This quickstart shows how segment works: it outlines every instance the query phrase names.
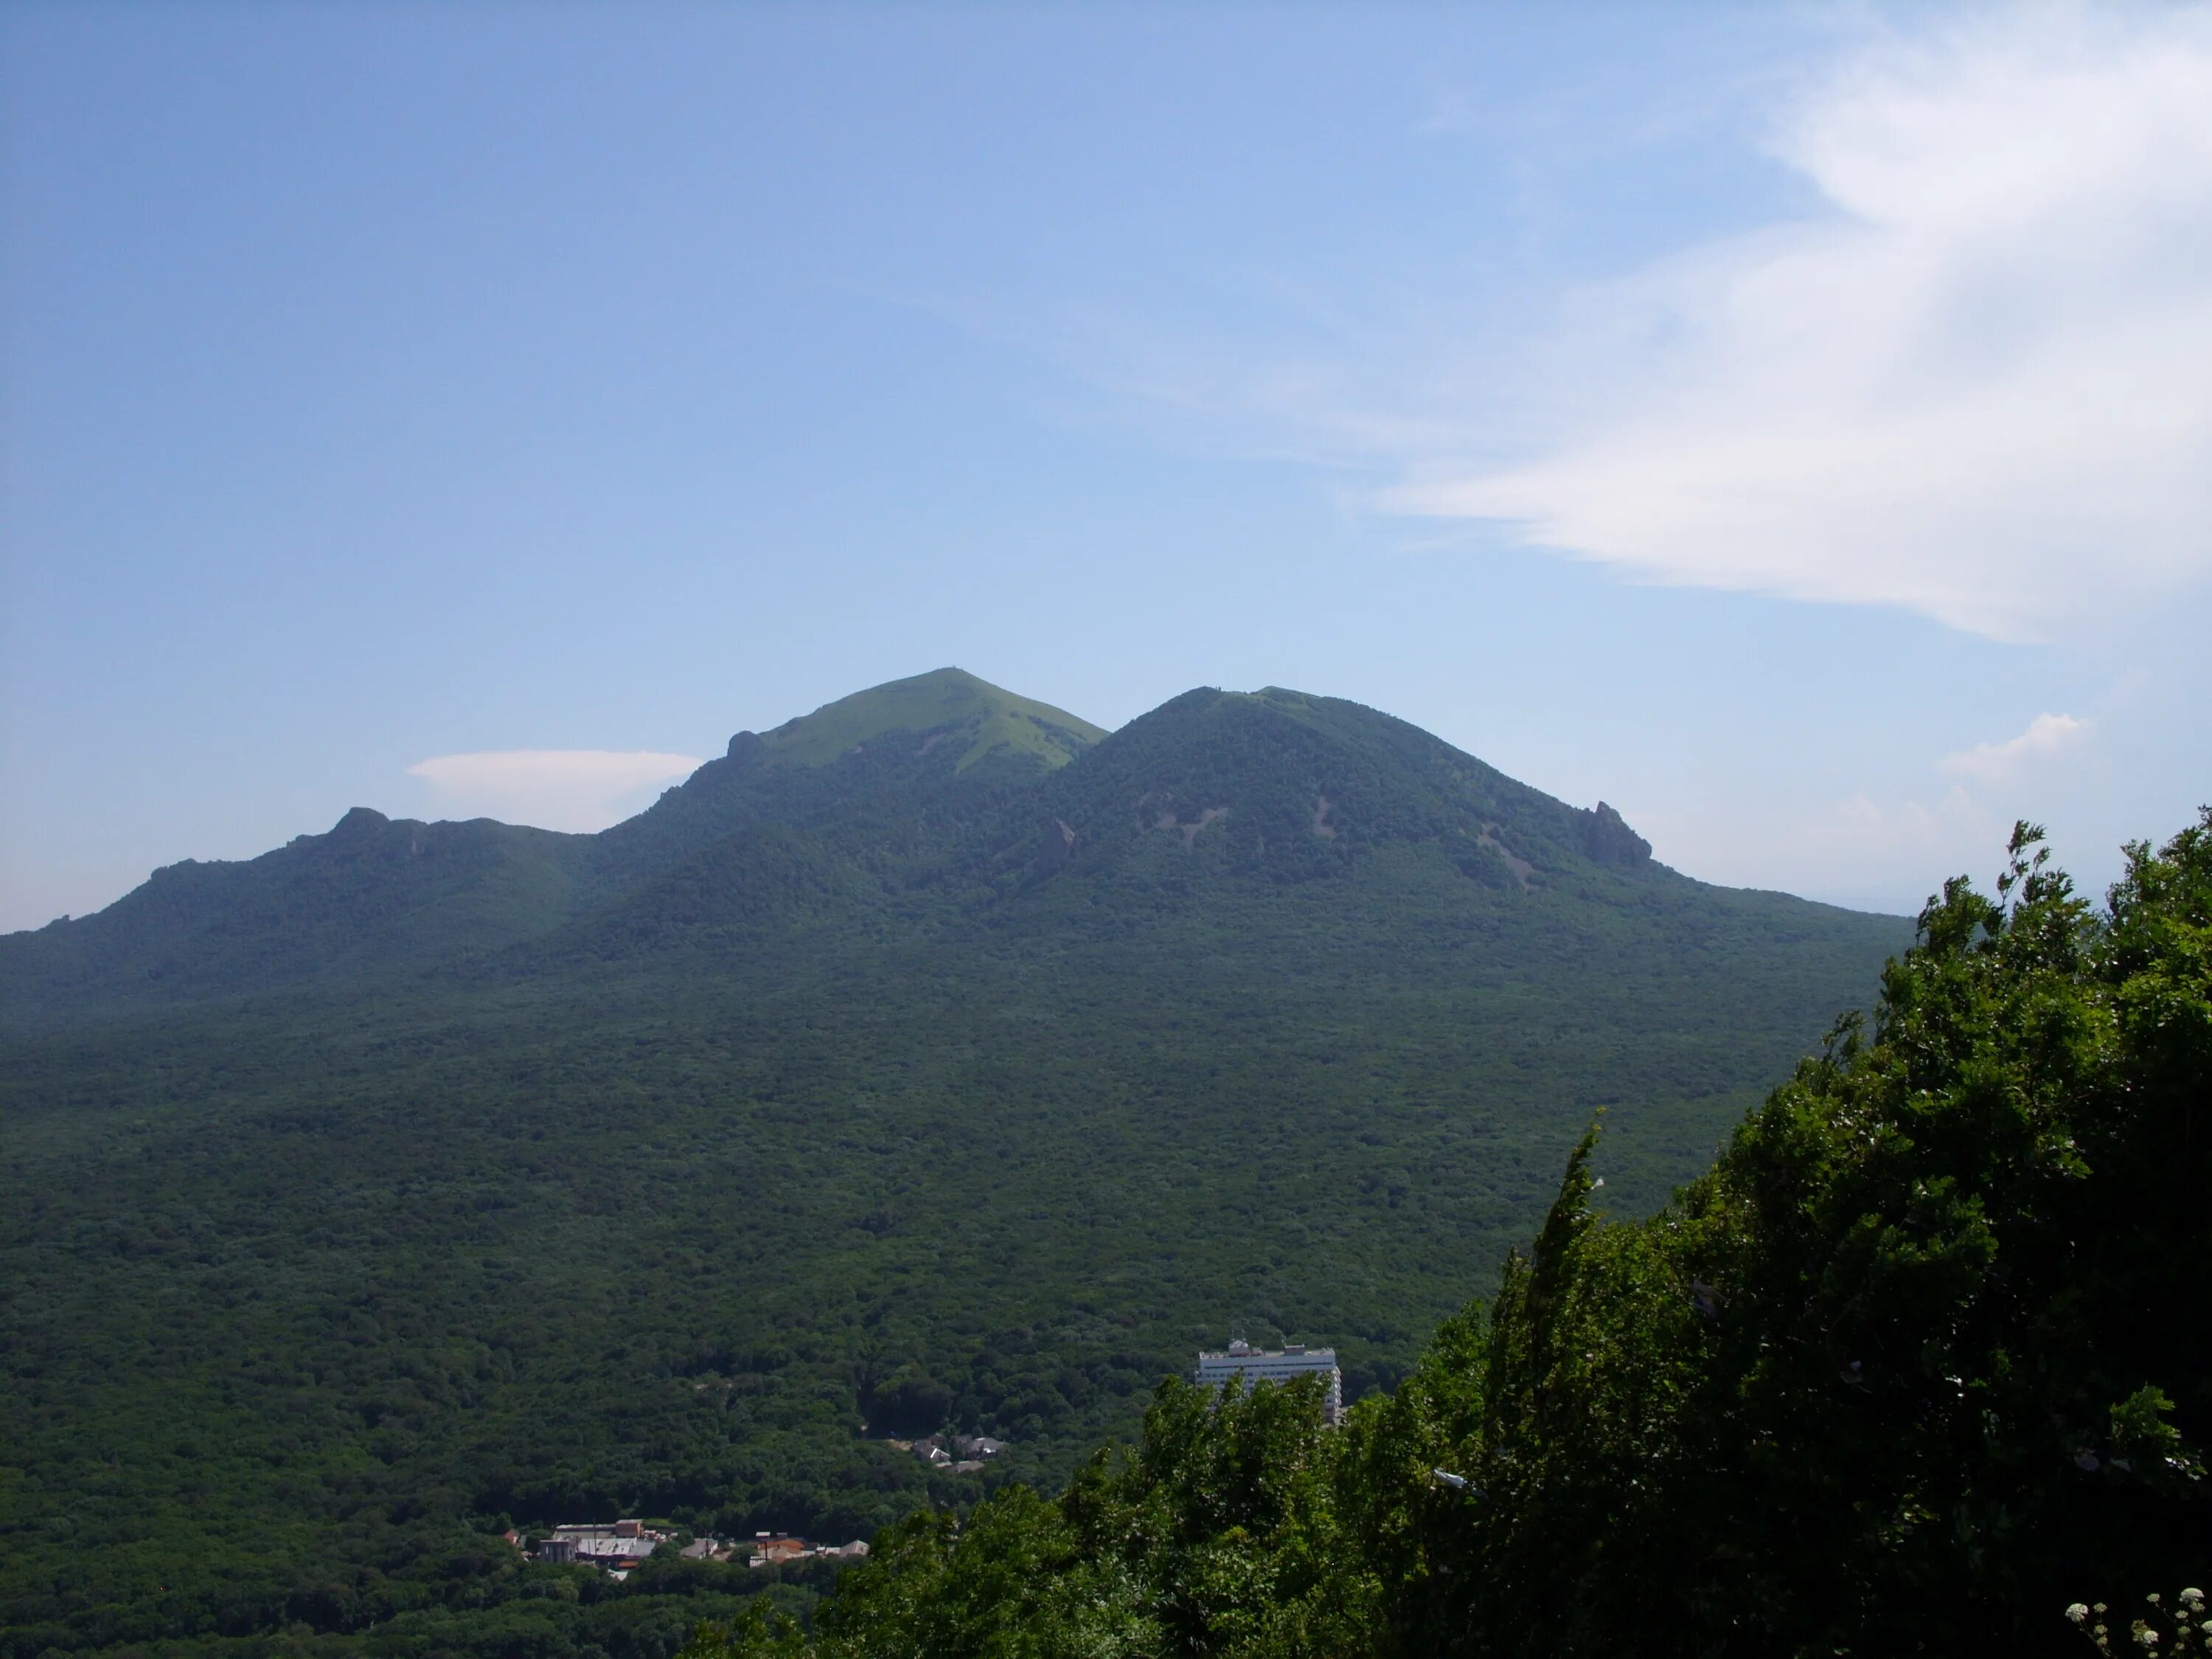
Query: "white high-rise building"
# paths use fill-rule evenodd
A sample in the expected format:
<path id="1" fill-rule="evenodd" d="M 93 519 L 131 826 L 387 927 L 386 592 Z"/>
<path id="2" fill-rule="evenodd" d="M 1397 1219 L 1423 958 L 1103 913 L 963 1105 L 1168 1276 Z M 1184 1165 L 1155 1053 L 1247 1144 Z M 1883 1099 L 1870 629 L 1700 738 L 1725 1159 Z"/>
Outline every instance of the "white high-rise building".
<path id="1" fill-rule="evenodd" d="M 1325 1421 L 1333 1425 L 1340 1420 L 1342 1411 L 1342 1378 L 1334 1348 L 1309 1348 L 1302 1344 L 1287 1344 L 1279 1351 L 1256 1350 L 1242 1339 L 1236 1339 L 1224 1352 L 1200 1352 L 1195 1381 L 1218 1391 L 1231 1376 L 1242 1376 L 1247 1388 L 1260 1382 L 1280 1382 L 1299 1376 L 1320 1374 L 1325 1382 Z"/>

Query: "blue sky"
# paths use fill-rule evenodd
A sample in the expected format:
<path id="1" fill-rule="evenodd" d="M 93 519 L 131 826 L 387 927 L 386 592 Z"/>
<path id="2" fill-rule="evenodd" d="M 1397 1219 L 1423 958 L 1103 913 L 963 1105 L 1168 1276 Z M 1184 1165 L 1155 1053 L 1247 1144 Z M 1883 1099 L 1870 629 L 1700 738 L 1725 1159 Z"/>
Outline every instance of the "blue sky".
<path id="1" fill-rule="evenodd" d="M 2086 880 L 2110 879 L 2120 840 L 2179 829 L 2212 781 L 2212 12 L 2203 7 L 1831 9 L 1700 5 L 1562 8 L 13 6 L 0 23 L 0 927 L 98 908 L 168 861 L 253 855 L 353 806 L 593 828 L 645 803 L 693 757 L 857 688 L 951 662 L 1112 726 L 1193 685 L 1291 685 L 1377 704 L 1572 802 L 1610 801 L 1689 874 L 1906 911 L 1953 871 L 1992 872 L 2013 817 L 2040 817 Z"/>

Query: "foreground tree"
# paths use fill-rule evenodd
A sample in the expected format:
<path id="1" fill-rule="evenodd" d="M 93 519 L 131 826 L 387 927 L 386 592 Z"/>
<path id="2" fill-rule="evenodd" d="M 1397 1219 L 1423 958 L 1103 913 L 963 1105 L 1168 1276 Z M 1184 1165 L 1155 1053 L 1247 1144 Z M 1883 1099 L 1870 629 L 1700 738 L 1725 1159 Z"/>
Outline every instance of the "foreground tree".
<path id="1" fill-rule="evenodd" d="M 1485 1652 L 2019 1652 L 2066 1645 L 2053 1595 L 2124 1600 L 2201 1569 L 2212 1552 L 2212 1516 L 2197 1454 L 2212 1407 L 2205 1307 L 2212 1267 L 2206 1178 L 2212 1143 L 2212 814 L 2156 852 L 2137 845 L 2101 915 L 2080 900 L 2023 823 L 1993 899 L 1955 881 L 1921 915 L 1919 945 L 1887 970 L 1872 1030 L 1851 1018 L 1741 1126 L 1712 1172 L 1646 1223 L 1608 1226 L 1592 1216 L 1585 1144 L 1529 1262 L 1510 1265 L 1474 1375 L 1425 1383 L 1458 1418 L 1411 1402 L 1404 1429 L 1459 1460 L 1476 1496 L 1429 1515 L 1389 1622 L 1409 1650 Z"/>

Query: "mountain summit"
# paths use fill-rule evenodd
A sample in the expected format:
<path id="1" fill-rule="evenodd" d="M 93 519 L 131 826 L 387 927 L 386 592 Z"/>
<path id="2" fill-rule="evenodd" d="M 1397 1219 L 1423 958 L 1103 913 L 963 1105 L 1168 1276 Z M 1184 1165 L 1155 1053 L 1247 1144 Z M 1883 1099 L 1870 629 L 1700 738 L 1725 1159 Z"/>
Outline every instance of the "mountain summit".
<path id="1" fill-rule="evenodd" d="M 1113 849 L 1166 836 L 1193 854 L 1203 848 L 1226 867 L 1266 871 L 1277 878 L 1344 872 L 1386 848 L 1429 849 L 1463 875 L 1491 887 L 1528 889 L 1595 866 L 1626 876 L 1652 869 L 1650 848 L 1609 806 L 1577 810 L 1512 779 L 1411 724 L 1352 702 L 1273 687 L 1247 695 L 1208 688 L 1188 692 L 1132 722 L 1038 792 L 1042 809 L 1052 813 L 1068 856 L 1115 857 Z"/>
<path id="2" fill-rule="evenodd" d="M 590 859 L 586 897 L 603 900 L 659 877 L 726 836 L 757 824 L 850 835 L 858 818 L 878 812 L 941 817 L 948 809 L 973 811 L 993 787 L 1022 787 L 1069 763 L 1106 734 L 1079 716 L 1006 690 L 960 669 L 947 667 L 852 694 L 763 733 L 741 730 L 731 738 L 725 756 L 702 766 L 646 811 L 600 834 Z"/>
<path id="3" fill-rule="evenodd" d="M 921 737 L 918 754 L 945 744 L 955 771 L 964 772 L 983 762 L 1027 759 L 1051 770 L 1065 764 L 1107 734 L 1103 730 L 1066 711 L 1015 695 L 956 667 L 946 667 L 853 694 L 760 735 L 741 732 L 731 739 L 730 759 L 753 751 L 770 763 L 821 767 L 873 744 L 908 736 Z"/>

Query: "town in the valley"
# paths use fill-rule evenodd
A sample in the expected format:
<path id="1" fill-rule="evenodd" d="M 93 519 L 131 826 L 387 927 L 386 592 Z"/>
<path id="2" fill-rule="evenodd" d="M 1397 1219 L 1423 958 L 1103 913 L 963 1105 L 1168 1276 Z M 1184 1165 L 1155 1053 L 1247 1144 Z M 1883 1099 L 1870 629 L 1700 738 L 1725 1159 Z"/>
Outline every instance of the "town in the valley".
<path id="1" fill-rule="evenodd" d="M 540 1563 L 596 1565 L 620 1580 L 663 1547 L 674 1543 L 674 1535 L 634 1517 L 608 1522 L 561 1524 L 532 1547 L 515 1532 L 506 1534 L 517 1547 L 527 1548 Z M 867 1556 L 868 1544 L 857 1539 L 841 1545 L 812 1543 L 799 1538 L 761 1532 L 750 1540 L 726 1539 L 714 1534 L 701 1535 L 678 1547 L 683 1559 L 730 1563 L 742 1559 L 753 1569 L 780 1565 L 811 1559 L 849 1563 Z"/>
<path id="2" fill-rule="evenodd" d="M 1342 1377 L 1334 1349 L 1287 1342 L 1279 1350 L 1258 1349 L 1240 1336 L 1221 1351 L 1199 1353 L 1194 1380 L 1217 1391 L 1233 1379 L 1246 1388 L 1315 1375 L 1322 1380 L 1324 1419 L 1333 1426 L 1341 1419 Z M 543 1563 L 596 1565 L 622 1579 L 663 1547 L 674 1542 L 674 1535 L 633 1517 L 606 1522 L 561 1524 L 532 1547 L 515 1531 L 506 1534 L 507 1540 Z M 699 1536 L 678 1547 L 684 1559 L 728 1563 L 742 1559 L 756 1570 L 813 1560 L 849 1563 L 866 1557 L 869 1546 L 862 1540 L 832 1545 L 763 1531 L 748 1539 L 726 1539 L 713 1534 Z M 915 1440 L 890 1439 L 884 1443 L 945 1473 L 980 1473 L 1007 1449 L 1008 1443 L 985 1436 L 942 1433 Z"/>

